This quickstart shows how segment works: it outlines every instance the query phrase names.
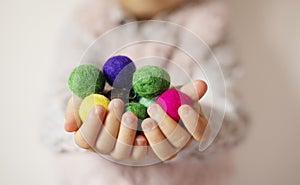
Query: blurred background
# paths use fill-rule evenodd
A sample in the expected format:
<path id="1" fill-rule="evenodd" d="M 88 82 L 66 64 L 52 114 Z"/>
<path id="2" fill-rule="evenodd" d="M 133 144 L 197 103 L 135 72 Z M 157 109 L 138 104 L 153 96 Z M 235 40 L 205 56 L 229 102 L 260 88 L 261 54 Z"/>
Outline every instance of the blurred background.
<path id="1" fill-rule="evenodd" d="M 231 185 L 280 185 L 284 184 L 293 185 L 300 185 L 300 147 L 298 135 L 300 128 L 300 76 L 300 5 L 300 1 L 268 0 L 228 0 L 231 10 L 231 24 L 230 28 L 234 45 L 245 70 L 245 75 L 238 85 L 240 93 L 251 116 L 252 124 L 248 133 L 246 141 L 233 151 L 236 164 L 236 175 Z M 1 146 L 0 159 L 0 184 L 16 185 L 21 184 L 37 184 L 50 185 L 57 184 L 51 154 L 40 142 L 38 136 L 39 125 L 37 112 L 43 102 L 39 102 L 47 85 L 48 69 L 55 57 L 55 48 L 62 26 L 70 13 L 82 0 L 29 0 L 25 1 L 15 0 L 0 0 L 0 59 L 1 105 L 0 142 Z"/>

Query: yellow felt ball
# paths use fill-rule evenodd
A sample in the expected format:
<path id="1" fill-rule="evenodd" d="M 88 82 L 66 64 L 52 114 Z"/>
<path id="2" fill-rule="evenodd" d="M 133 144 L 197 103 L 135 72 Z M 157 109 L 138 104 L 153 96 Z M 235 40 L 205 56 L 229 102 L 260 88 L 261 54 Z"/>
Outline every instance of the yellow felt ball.
<path id="1" fill-rule="evenodd" d="M 110 102 L 110 100 L 104 96 L 99 94 L 94 94 L 87 96 L 82 102 L 79 109 L 79 115 L 82 121 L 85 122 L 87 117 L 89 113 L 92 109 L 94 106 L 99 105 L 103 106 L 106 109 L 108 109 L 108 106 Z"/>

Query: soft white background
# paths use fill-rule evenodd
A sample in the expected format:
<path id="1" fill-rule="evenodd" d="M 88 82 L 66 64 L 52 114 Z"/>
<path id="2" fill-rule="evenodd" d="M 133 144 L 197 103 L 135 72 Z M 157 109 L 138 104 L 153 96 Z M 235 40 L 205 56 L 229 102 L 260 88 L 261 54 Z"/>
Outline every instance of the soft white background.
<path id="1" fill-rule="evenodd" d="M 231 7 L 233 40 L 246 71 L 246 76 L 239 82 L 239 89 L 252 118 L 252 122 L 247 139 L 241 146 L 234 151 L 237 165 L 237 173 L 232 185 L 280 185 L 284 184 L 293 185 L 300 184 L 300 146 L 299 142 L 300 120 L 300 73 L 300 27 L 299 23 L 300 13 L 299 9 L 300 4 L 295 1 L 273 1 L 269 0 L 261 1 L 253 1 L 229 0 Z M 55 58 L 55 46 L 61 27 L 68 15 L 80 0 L 29 0 L 25 1 L 9 0 L 0 0 L 0 80 L 1 88 L 0 92 L 1 104 L 0 142 L 1 146 L 0 159 L 0 184 L 14 185 L 23 184 L 33 185 L 37 184 L 50 185 L 57 184 L 52 164 L 51 154 L 40 142 L 38 138 L 38 128 L 42 124 L 38 122 L 38 110 L 44 102 L 40 102 L 44 90 L 47 86 L 48 67 Z"/>

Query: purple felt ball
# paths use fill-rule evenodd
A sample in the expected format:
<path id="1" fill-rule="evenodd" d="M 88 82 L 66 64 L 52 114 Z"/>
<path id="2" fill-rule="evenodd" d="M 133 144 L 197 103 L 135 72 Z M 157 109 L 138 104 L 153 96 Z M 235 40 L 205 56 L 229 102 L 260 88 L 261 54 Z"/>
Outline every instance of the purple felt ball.
<path id="1" fill-rule="evenodd" d="M 136 67 L 132 60 L 126 56 L 122 56 L 120 55 L 118 56 L 114 56 L 108 59 L 105 63 L 103 67 L 103 72 L 107 81 L 112 87 L 119 88 L 131 87 L 132 85 L 132 76 L 136 69 Z"/>
<path id="2" fill-rule="evenodd" d="M 183 93 L 178 90 L 174 89 L 169 89 L 160 95 L 156 101 L 156 103 L 160 105 L 166 112 L 168 115 L 176 121 L 178 122 L 180 119 L 180 117 L 178 113 L 178 110 L 181 105 L 186 104 L 192 106 L 192 101 L 190 98 L 190 97 Z"/>

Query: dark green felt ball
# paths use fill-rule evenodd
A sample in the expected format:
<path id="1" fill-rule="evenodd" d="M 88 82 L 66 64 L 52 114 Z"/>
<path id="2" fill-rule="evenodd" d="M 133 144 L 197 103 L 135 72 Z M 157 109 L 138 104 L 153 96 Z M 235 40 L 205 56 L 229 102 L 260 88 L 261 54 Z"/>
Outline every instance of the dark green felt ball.
<path id="1" fill-rule="evenodd" d="M 84 98 L 89 95 L 94 94 L 99 94 L 103 91 L 105 84 L 106 81 L 102 71 L 93 65 L 89 64 L 85 64 L 77 67 L 73 70 L 69 77 L 68 84 L 71 91 L 76 95 L 83 99 Z"/>
<path id="2" fill-rule="evenodd" d="M 168 73 L 163 69 L 157 66 L 144 66 L 136 71 L 133 76 L 133 88 L 137 94 L 138 93 L 141 96 L 147 98 L 153 98 L 159 95 L 170 87 L 170 77 Z"/>
<path id="3" fill-rule="evenodd" d="M 128 103 L 126 107 L 126 110 L 127 112 L 131 112 L 134 113 L 139 119 L 143 119 L 142 120 L 147 118 L 148 116 L 149 118 L 147 111 L 147 107 L 146 107 L 143 105 L 139 103 L 133 102 L 135 103 Z"/>

